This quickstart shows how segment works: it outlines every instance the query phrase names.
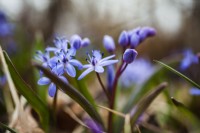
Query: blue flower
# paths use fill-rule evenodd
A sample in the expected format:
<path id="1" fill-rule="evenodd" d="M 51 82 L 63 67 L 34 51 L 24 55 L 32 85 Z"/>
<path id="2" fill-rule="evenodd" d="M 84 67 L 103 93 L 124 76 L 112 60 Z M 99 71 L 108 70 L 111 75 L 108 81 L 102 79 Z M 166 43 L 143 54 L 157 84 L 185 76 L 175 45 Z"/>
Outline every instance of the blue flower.
<path id="1" fill-rule="evenodd" d="M 56 90 L 57 89 L 55 84 L 52 82 L 51 81 L 49 78 L 45 77 L 41 77 L 38 81 L 38 84 L 41 85 L 48 85 L 49 83 L 48 93 L 50 97 L 54 97 Z M 61 70 L 64 70 L 58 67 L 60 66 L 55 66 L 57 67 L 52 68 L 54 69 L 50 68 L 52 73 L 56 74 L 60 79 L 67 83 L 68 83 L 67 79 L 63 76 L 62 76 L 64 72 Z"/>
<path id="2" fill-rule="evenodd" d="M 0 77 L 0 87 L 5 85 L 7 80 L 5 75 L 1 76 Z"/>
<path id="3" fill-rule="evenodd" d="M 84 122 L 90 129 L 91 133 L 102 133 L 103 131 L 103 129 L 100 124 L 99 124 L 93 120 L 89 118 L 85 118 Z"/>
<path id="4" fill-rule="evenodd" d="M 135 59 L 138 54 L 136 50 L 132 49 L 126 49 L 123 55 L 123 61 L 129 64 L 130 63 L 132 63 Z"/>
<path id="5" fill-rule="evenodd" d="M 156 34 L 156 30 L 154 28 L 148 27 L 138 27 L 134 29 L 129 31 L 122 31 L 119 37 L 118 43 L 122 46 L 125 47 L 129 46 L 134 49 L 147 38 L 155 35 Z"/>
<path id="6" fill-rule="evenodd" d="M 14 26 L 10 23 L 8 22 L 6 17 L 4 13 L 1 11 L 0 12 L 0 37 L 11 36 L 13 33 Z"/>
<path id="7" fill-rule="evenodd" d="M 74 77 L 76 76 L 76 71 L 74 67 L 74 66 L 78 67 L 79 70 L 82 69 L 82 65 L 81 62 L 75 59 L 74 60 L 73 51 L 74 53 L 73 49 L 68 49 L 66 53 L 64 50 L 61 50 L 61 51 L 57 53 L 58 64 L 59 68 L 63 69 L 69 76 Z"/>
<path id="8" fill-rule="evenodd" d="M 141 84 L 145 81 L 154 73 L 155 69 L 155 67 L 147 60 L 140 58 L 141 59 L 136 59 L 133 63 L 129 64 L 121 76 L 120 81 L 123 86 L 128 87 L 129 87 L 134 84 L 140 85 Z"/>
<path id="9" fill-rule="evenodd" d="M 80 36 L 75 34 L 75 35 L 72 36 L 70 40 L 71 47 L 72 47 L 77 50 L 81 48 L 81 47 L 85 47 L 89 45 L 90 44 L 90 40 L 87 38 L 82 39 Z"/>
<path id="10" fill-rule="evenodd" d="M 107 51 L 112 53 L 115 49 L 115 45 L 114 41 L 112 37 L 108 35 L 105 35 L 103 39 L 103 43 L 105 48 Z"/>
<path id="11" fill-rule="evenodd" d="M 115 70 L 113 65 L 109 65 L 108 67 L 107 65 L 107 87 L 110 93 L 111 92 L 113 91 L 110 89 L 112 89 L 115 76 Z"/>
<path id="12" fill-rule="evenodd" d="M 102 59 L 102 54 L 99 52 L 101 51 L 95 50 L 93 51 L 92 52 L 92 58 L 88 53 L 89 61 L 87 58 L 87 60 L 89 64 L 85 65 L 83 65 L 83 68 L 87 69 L 79 76 L 78 80 L 80 80 L 88 74 L 93 71 L 97 72 L 98 73 L 102 73 L 104 72 L 104 68 L 102 67 L 107 66 L 118 62 L 118 60 L 108 60 L 114 57 L 116 56 L 114 55 L 113 55 L 106 57 Z"/>
<path id="13" fill-rule="evenodd" d="M 192 95 L 199 96 L 200 94 L 200 89 L 196 88 L 191 88 L 189 91 L 190 94 Z"/>
<path id="14" fill-rule="evenodd" d="M 62 50 L 65 52 L 67 52 L 68 48 L 69 41 L 65 38 L 63 37 L 56 37 L 53 42 L 55 43 L 53 44 L 57 47 L 48 47 L 47 46 L 46 51 L 50 51 L 51 53 L 51 51 L 55 53 L 60 52 Z"/>
<path id="15" fill-rule="evenodd" d="M 45 67 L 46 67 L 50 64 L 49 63 L 50 56 L 48 51 L 45 51 L 45 53 L 40 52 L 42 51 L 37 51 L 35 57 L 35 59 L 43 63 L 41 64 Z"/>
<path id="16" fill-rule="evenodd" d="M 195 55 L 194 54 L 191 49 L 188 49 L 183 52 L 184 57 L 182 61 L 181 60 L 180 69 L 182 70 L 186 70 L 190 65 L 194 63 L 195 64 L 196 64 L 200 61 L 198 61 L 198 57 Z"/>

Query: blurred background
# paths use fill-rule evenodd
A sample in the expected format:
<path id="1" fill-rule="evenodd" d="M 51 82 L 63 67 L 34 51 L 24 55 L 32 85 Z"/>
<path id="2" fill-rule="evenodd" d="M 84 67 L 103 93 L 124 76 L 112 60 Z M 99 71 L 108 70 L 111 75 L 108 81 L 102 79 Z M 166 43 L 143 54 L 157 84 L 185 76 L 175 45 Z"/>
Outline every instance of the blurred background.
<path id="1" fill-rule="evenodd" d="M 0 10 L 4 12 L 9 19 L 15 26 L 18 30 L 23 31 L 28 41 L 29 42 L 23 45 L 31 45 L 31 40 L 35 38 L 36 33 L 41 33 L 47 45 L 51 45 L 53 35 L 60 35 L 69 37 L 74 34 L 79 34 L 83 37 L 88 37 L 92 39 L 92 44 L 98 47 L 98 45 L 102 45 L 102 41 L 103 35 L 107 34 L 113 36 L 116 40 L 122 30 L 129 30 L 139 26 L 151 26 L 157 29 L 158 35 L 154 38 L 148 41 L 149 45 L 141 45 L 138 49 L 140 54 L 147 55 L 151 58 L 161 58 L 169 54 L 177 52 L 177 49 L 193 48 L 195 52 L 199 51 L 199 44 L 200 40 L 199 36 L 200 14 L 200 1 L 196 0 L 167 0 L 163 1 L 159 0 L 151 0 L 147 1 L 141 0 L 101 0 L 97 1 L 89 0 L 84 1 L 82 0 L 9 0 L 0 0 Z"/>

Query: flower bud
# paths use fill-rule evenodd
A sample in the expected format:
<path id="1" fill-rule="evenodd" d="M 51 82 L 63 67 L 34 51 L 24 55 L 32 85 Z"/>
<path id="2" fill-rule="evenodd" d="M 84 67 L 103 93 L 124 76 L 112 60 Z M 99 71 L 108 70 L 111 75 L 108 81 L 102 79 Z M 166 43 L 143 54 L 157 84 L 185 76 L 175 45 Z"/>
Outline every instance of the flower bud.
<path id="1" fill-rule="evenodd" d="M 88 47 L 86 46 L 90 45 L 91 42 L 90 42 L 89 38 L 84 38 L 81 43 L 81 47 Z"/>
<path id="2" fill-rule="evenodd" d="M 105 35 L 103 39 L 103 43 L 105 48 L 108 52 L 113 52 L 115 49 L 115 44 L 113 38 L 111 36 Z"/>
<path id="3" fill-rule="evenodd" d="M 110 93 L 112 92 L 112 88 L 115 75 L 114 65 L 113 67 L 113 65 L 109 65 L 107 68 L 107 87 Z"/>
<path id="4" fill-rule="evenodd" d="M 136 50 L 134 49 L 126 49 L 126 50 L 123 55 L 123 61 L 129 64 L 130 63 L 132 63 L 135 59 L 138 54 Z"/>
<path id="5" fill-rule="evenodd" d="M 128 33 L 125 31 L 121 32 L 121 33 L 119 37 L 118 42 L 121 46 L 125 47 L 128 46 L 129 42 Z"/>
<path id="6" fill-rule="evenodd" d="M 71 37 L 71 41 L 69 42 L 71 42 L 71 46 L 77 50 L 80 49 L 81 45 L 81 40 L 80 36 L 76 35 L 74 35 Z"/>
<path id="7" fill-rule="evenodd" d="M 138 34 L 134 33 L 133 33 L 130 39 L 130 44 L 131 48 L 135 48 L 139 45 L 140 41 L 140 38 Z"/>
<path id="8" fill-rule="evenodd" d="M 140 39 L 141 43 L 143 41 L 148 37 L 154 36 L 156 34 L 156 30 L 154 28 L 148 27 L 143 27 L 139 32 Z"/>

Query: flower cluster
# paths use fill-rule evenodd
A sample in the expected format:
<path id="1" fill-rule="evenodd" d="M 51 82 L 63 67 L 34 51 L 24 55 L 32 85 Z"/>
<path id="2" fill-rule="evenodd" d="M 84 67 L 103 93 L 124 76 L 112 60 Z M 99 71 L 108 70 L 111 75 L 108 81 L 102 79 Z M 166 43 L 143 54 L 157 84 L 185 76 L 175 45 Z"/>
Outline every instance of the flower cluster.
<path id="1" fill-rule="evenodd" d="M 70 41 L 62 37 L 62 38 L 57 37 L 54 41 L 55 47 L 47 47 L 44 54 L 40 51 L 37 51 L 36 54 L 35 58 L 41 62 L 43 66 L 48 68 L 50 69 L 52 73 L 56 74 L 59 78 L 66 82 L 68 82 L 66 78 L 62 75 L 66 72 L 69 76 L 74 77 L 76 76 L 76 72 L 75 67 L 79 68 L 77 69 L 82 69 L 82 63 L 74 58 L 76 54 L 77 47 L 74 46 L 78 44 L 76 43 L 80 40 L 80 45 L 82 40 L 79 39 L 80 38 L 75 38 Z M 50 84 L 49 89 L 49 95 L 52 97 L 54 97 L 56 90 L 56 85 L 50 81 L 51 80 L 46 77 L 42 77 L 38 80 L 38 84 L 41 85 L 45 85 Z M 50 57 L 50 52 L 54 53 L 54 56 Z M 86 42 L 88 43 L 87 46 L 89 43 L 89 41 Z"/>

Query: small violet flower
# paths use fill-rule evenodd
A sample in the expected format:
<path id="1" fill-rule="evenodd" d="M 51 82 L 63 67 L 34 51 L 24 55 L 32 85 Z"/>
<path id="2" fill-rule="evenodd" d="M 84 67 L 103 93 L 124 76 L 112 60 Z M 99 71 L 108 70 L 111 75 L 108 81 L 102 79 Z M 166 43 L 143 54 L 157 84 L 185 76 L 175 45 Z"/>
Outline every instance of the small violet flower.
<path id="1" fill-rule="evenodd" d="M 191 88 L 189 91 L 190 94 L 192 95 L 199 96 L 200 94 L 200 89 L 196 88 Z"/>
<path id="2" fill-rule="evenodd" d="M 128 64 L 132 63 L 135 59 L 138 54 L 136 50 L 132 49 L 126 49 L 126 50 L 123 55 L 123 61 L 127 63 Z"/>
<path id="3" fill-rule="evenodd" d="M 82 69 L 82 65 L 81 62 L 75 59 L 74 60 L 73 51 L 74 53 L 73 49 L 68 49 L 66 53 L 64 50 L 61 50 L 61 51 L 57 53 L 58 65 L 58 67 L 64 70 L 69 76 L 74 77 L 76 76 L 76 71 L 74 67 L 74 66 L 78 67 L 79 70 Z"/>
<path id="4" fill-rule="evenodd" d="M 106 57 L 102 59 L 102 54 L 99 52 L 101 51 L 95 50 L 93 51 L 92 52 L 92 57 L 88 54 L 89 59 L 90 60 L 86 59 L 87 60 L 89 64 L 85 65 L 83 65 L 83 68 L 87 69 L 79 76 L 78 80 L 80 80 L 88 74 L 93 71 L 97 72 L 98 73 L 102 73 L 104 72 L 104 68 L 102 67 L 106 66 L 111 65 L 118 62 L 118 60 L 108 60 L 114 57 L 116 56 L 114 55 L 113 55 Z"/>
<path id="5" fill-rule="evenodd" d="M 180 67 L 181 70 L 186 70 L 190 65 L 194 63 L 195 64 L 197 64 L 199 61 L 198 56 L 197 56 L 193 53 L 191 49 L 187 49 L 189 50 L 185 50 L 183 53 L 184 58 L 183 59 L 181 62 Z"/>
<path id="6" fill-rule="evenodd" d="M 12 36 L 14 27 L 11 23 L 8 22 L 6 17 L 4 13 L 1 11 L 0 12 L 0 37 Z"/>
<path id="7" fill-rule="evenodd" d="M 115 50 L 115 43 L 112 37 L 108 35 L 105 35 L 103 39 L 103 43 L 106 50 L 111 53 Z"/>
<path id="8" fill-rule="evenodd" d="M 128 88 L 129 87 L 134 84 L 140 85 L 145 81 L 155 72 L 155 68 L 148 60 L 141 58 L 140 59 L 136 59 L 135 61 L 128 65 L 124 72 L 123 73 L 120 78 L 120 81 L 123 86 Z"/>
<path id="9" fill-rule="evenodd" d="M 41 77 L 38 81 L 38 84 L 41 85 L 46 85 L 50 84 L 48 89 L 48 93 L 50 97 L 54 97 L 55 93 L 56 93 L 56 89 L 57 89 L 55 84 L 52 82 L 51 81 L 49 78 L 45 77 Z M 67 79 L 63 76 L 62 76 L 64 72 L 61 70 L 63 69 L 61 69 L 56 66 L 57 67 L 52 68 L 54 69 L 50 68 L 52 72 L 53 73 L 57 75 L 60 79 L 67 83 L 68 83 Z"/>
<path id="10" fill-rule="evenodd" d="M 71 46 L 72 47 L 77 50 L 81 48 L 81 47 L 85 47 L 89 45 L 90 44 L 90 40 L 87 38 L 82 39 L 79 35 L 73 35 L 70 40 Z"/>
<path id="11" fill-rule="evenodd" d="M 99 124 L 93 120 L 89 118 L 86 118 L 84 121 L 84 122 L 90 129 L 91 133 L 102 133 L 103 131 L 103 129 L 100 124 Z"/>
<path id="12" fill-rule="evenodd" d="M 135 48 L 143 41 L 147 38 L 155 35 L 156 34 L 156 30 L 154 28 L 148 27 L 140 27 L 136 28 L 132 30 L 126 32 L 126 31 L 121 32 L 121 34 L 120 34 L 118 42 L 121 46 L 126 47 L 130 45 L 130 47 L 134 49 Z"/>

